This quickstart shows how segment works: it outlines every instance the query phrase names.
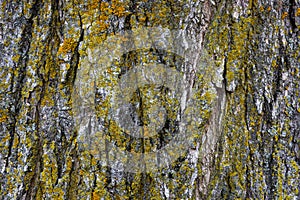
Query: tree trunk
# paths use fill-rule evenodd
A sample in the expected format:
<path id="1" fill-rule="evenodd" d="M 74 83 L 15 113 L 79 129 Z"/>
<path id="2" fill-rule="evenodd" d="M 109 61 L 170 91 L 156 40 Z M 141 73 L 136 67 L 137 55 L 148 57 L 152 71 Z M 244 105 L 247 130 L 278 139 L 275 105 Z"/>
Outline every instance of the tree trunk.
<path id="1" fill-rule="evenodd" d="M 43 1 L 1 1 L 0 36 L 0 141 L 0 199 L 300 199 L 300 62 L 300 0 L 294 0 L 222 0 L 184 1 L 180 0 L 152 1 L 121 0 L 105 1 L 98 0 L 84 1 L 80 0 L 66 1 L 47 0 Z M 165 151 L 170 146 L 170 151 Z"/>

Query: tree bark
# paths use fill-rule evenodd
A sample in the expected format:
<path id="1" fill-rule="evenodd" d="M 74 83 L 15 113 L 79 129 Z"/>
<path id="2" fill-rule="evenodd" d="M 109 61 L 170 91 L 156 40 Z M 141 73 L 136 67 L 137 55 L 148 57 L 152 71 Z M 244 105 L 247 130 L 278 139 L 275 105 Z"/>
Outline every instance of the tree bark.
<path id="1" fill-rule="evenodd" d="M 0 199 L 280 199 L 300 199 L 300 66 L 299 62 L 300 48 L 300 0 L 227 0 L 179 1 L 175 0 L 157 1 L 100 1 L 31 0 L 27 1 L 1 1 L 0 24 L 0 168 Z M 138 106 L 134 118 L 142 129 L 143 138 L 139 140 L 119 134 L 120 130 L 110 118 L 112 83 L 105 82 L 116 74 L 116 80 L 122 80 L 129 70 L 150 58 L 156 62 L 173 62 L 177 71 L 183 74 L 185 84 L 182 90 L 181 103 L 172 100 L 166 88 L 160 88 L 163 95 L 160 100 L 165 99 L 178 106 L 178 110 L 169 105 L 164 107 L 168 116 L 176 111 L 185 110 L 190 96 L 194 94 L 199 102 L 195 108 L 202 120 L 193 132 L 193 144 L 179 157 L 167 166 L 154 172 L 143 170 L 137 173 L 119 170 L 101 164 L 100 160 L 110 163 L 112 159 L 108 152 L 110 141 L 127 152 L 145 152 L 149 149 L 160 148 L 168 143 L 180 127 L 176 124 L 181 115 L 169 117 L 162 130 L 150 145 L 145 137 L 149 130 L 145 128 L 149 106 L 145 104 L 148 93 L 139 87 L 131 103 Z M 92 71 L 84 71 L 86 66 L 98 62 L 94 57 L 100 44 L 110 37 L 136 30 L 140 27 L 179 30 L 175 36 L 196 42 L 180 49 L 194 59 L 190 67 L 183 69 L 183 62 L 172 54 L 152 48 L 127 52 L 106 71 L 98 70 L 99 74 L 106 73 L 101 79 L 106 85 L 81 78 Z M 96 137 L 93 131 L 99 127 L 107 139 L 96 153 L 82 148 L 81 140 L 82 134 L 96 144 L 91 138 Z M 76 117 L 89 116 L 90 109 L 81 110 L 73 105 L 84 105 L 86 100 L 91 100 L 91 104 L 96 111 L 96 115 L 82 121 L 87 125 L 79 130 Z M 85 88 L 87 83 L 92 90 L 83 92 L 93 95 L 76 104 L 75 94 L 80 87 Z M 150 92 L 158 92 L 156 88 L 148 87 Z"/>

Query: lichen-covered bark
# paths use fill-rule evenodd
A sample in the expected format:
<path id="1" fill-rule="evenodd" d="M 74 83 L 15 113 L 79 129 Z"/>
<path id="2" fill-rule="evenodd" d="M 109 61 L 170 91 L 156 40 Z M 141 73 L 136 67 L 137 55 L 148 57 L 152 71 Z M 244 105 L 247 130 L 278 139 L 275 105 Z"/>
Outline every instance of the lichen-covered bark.
<path id="1" fill-rule="evenodd" d="M 0 168 L 0 199 L 248 199 L 300 199 L 300 96 L 299 92 L 300 76 L 300 0 L 218 0 L 190 1 L 176 0 L 154 1 L 103 1 L 99 0 L 83 1 L 29 0 L 31 1 L 1 1 L 0 18 Z M 109 36 L 142 26 L 147 27 L 162 27 L 170 29 L 180 29 L 187 37 L 194 38 L 197 42 L 193 48 L 195 55 L 207 50 L 209 60 L 216 66 L 208 68 L 204 78 L 192 67 L 188 73 L 190 84 L 187 90 L 206 90 L 200 87 L 209 85 L 213 88 L 203 95 L 196 96 L 203 102 L 214 102 L 205 104 L 199 110 L 205 119 L 196 133 L 194 144 L 185 155 L 180 157 L 173 164 L 154 173 L 136 173 L 122 172 L 100 165 L 96 157 L 88 151 L 82 150 L 78 141 L 78 130 L 75 123 L 72 94 L 79 68 L 83 66 L 90 49 L 94 49 Z M 98 118 L 105 116 L 109 106 L 109 99 L 105 100 L 96 92 L 95 102 L 100 102 L 97 106 Z M 136 54 L 128 54 L 123 62 L 128 63 L 137 58 L 150 58 Z M 124 144 L 117 138 L 112 138 L 129 149 L 136 147 L 131 142 Z M 117 130 L 112 123 L 104 129 L 113 132 Z M 127 70 L 120 67 L 120 77 Z M 197 82 L 197 78 L 210 83 Z"/>
<path id="2" fill-rule="evenodd" d="M 222 135 L 219 139 L 218 148 L 218 156 L 214 171 L 214 177 L 210 183 L 211 192 L 208 197 L 214 199 L 224 198 L 229 199 L 243 198 L 258 199 L 299 199 L 299 82 L 299 14 L 296 14 L 299 9 L 299 1 L 239 1 L 220 5 L 220 17 L 216 17 L 211 27 L 211 31 L 208 36 L 211 49 L 224 67 L 224 78 L 226 90 L 226 110 L 223 121 Z"/>

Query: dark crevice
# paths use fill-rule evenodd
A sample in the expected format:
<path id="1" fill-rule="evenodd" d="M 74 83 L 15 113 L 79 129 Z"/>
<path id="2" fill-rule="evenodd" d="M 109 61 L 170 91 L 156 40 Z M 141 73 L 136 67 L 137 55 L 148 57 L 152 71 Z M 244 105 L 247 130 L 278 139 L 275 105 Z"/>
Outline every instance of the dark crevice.
<path id="1" fill-rule="evenodd" d="M 76 143 L 73 148 L 70 151 L 70 156 L 72 160 L 71 161 L 71 168 L 68 174 L 69 176 L 69 178 L 67 186 L 66 199 L 73 199 L 73 197 L 77 197 L 78 188 L 77 190 L 78 182 L 76 186 L 76 177 L 79 177 L 77 171 L 80 164 L 80 162 L 78 158 L 77 145 Z"/>
<path id="2" fill-rule="evenodd" d="M 295 20 L 295 16 L 296 4 L 295 0 L 289 0 L 289 9 L 288 13 L 291 26 L 293 32 L 296 32 L 297 28 L 296 22 Z"/>
<path id="3" fill-rule="evenodd" d="M 80 25 L 80 35 L 74 50 L 71 57 L 70 63 L 70 67 L 67 72 L 66 75 L 66 82 L 68 86 L 74 85 L 76 78 L 77 71 L 79 66 L 80 57 L 79 48 L 81 42 L 83 41 L 84 37 L 84 32 L 82 18 L 80 14 L 81 13 L 78 13 Z"/>
<path id="4" fill-rule="evenodd" d="M 35 113 L 35 122 L 37 126 L 36 128 L 37 140 L 38 141 L 34 141 L 35 145 L 34 143 L 33 149 L 37 150 L 34 153 L 33 151 L 33 155 L 31 159 L 36 161 L 37 162 L 34 168 L 34 173 L 31 178 L 28 184 L 29 184 L 28 190 L 26 190 L 26 193 L 25 200 L 29 200 L 34 198 L 37 192 L 37 188 L 39 185 L 37 184 L 38 178 L 40 175 L 41 168 L 43 160 L 42 161 L 43 149 L 43 137 L 42 139 L 41 135 L 37 135 L 41 132 L 39 125 L 40 121 L 40 112 L 41 102 L 43 98 L 45 89 L 45 85 L 43 82 L 42 89 L 41 94 L 42 94 L 36 106 L 35 107 L 36 112 Z"/>

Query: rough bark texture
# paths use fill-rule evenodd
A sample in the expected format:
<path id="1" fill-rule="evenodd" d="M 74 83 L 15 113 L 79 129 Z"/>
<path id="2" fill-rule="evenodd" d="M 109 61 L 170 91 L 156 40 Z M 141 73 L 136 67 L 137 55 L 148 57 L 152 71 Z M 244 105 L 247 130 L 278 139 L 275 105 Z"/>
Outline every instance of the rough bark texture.
<path id="1" fill-rule="evenodd" d="M 155 1 L 105 1 L 97 0 L 85 1 L 81 0 L 5 1 L 1 0 L 0 17 L 0 168 L 0 199 L 300 199 L 300 33 L 300 0 L 227 0 L 179 1 L 175 0 Z M 96 157 L 88 151 L 80 149 L 72 104 L 72 94 L 78 71 L 88 54 L 88 49 L 95 49 L 107 36 L 128 30 L 140 27 L 164 27 L 170 29 L 181 29 L 188 37 L 196 38 L 197 43 L 193 49 L 196 55 L 206 49 L 210 61 L 215 65 L 206 75 L 214 93 L 198 97 L 206 103 L 215 97 L 211 107 L 198 109 L 208 119 L 200 124 L 195 135 L 194 145 L 171 165 L 154 173 L 131 173 L 119 171 L 100 165 Z M 115 129 L 100 117 L 107 112 L 108 102 L 96 93 L 98 120 L 103 120 L 109 136 Z M 190 84 L 186 91 L 201 90 L 200 85 L 194 84 L 202 73 L 192 74 L 198 69 L 194 68 L 188 69 L 187 80 Z M 122 61 L 128 63 L 140 57 L 131 54 Z M 135 147 L 131 140 L 123 147 L 130 150 Z M 165 138 L 159 138 L 157 146 L 165 142 Z M 120 68 L 120 77 L 127 69 Z"/>

